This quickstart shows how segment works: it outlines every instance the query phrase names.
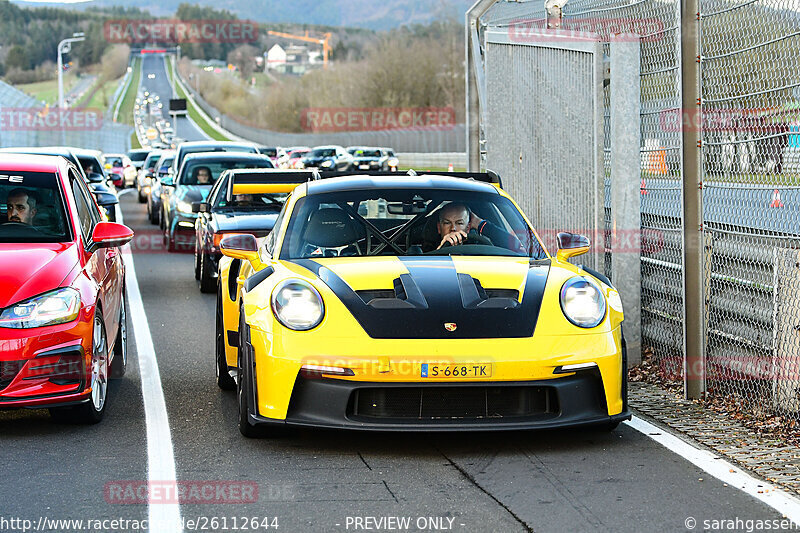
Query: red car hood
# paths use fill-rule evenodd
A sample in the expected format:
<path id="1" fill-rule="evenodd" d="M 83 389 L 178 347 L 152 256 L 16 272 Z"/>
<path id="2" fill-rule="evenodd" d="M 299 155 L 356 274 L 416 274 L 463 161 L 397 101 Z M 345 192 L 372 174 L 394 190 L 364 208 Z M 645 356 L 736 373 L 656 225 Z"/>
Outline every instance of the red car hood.
<path id="1" fill-rule="evenodd" d="M 79 261 L 79 251 L 76 243 L 1 243 L 0 248 L 0 304 L 0 309 L 56 288 L 61 284 Z"/>

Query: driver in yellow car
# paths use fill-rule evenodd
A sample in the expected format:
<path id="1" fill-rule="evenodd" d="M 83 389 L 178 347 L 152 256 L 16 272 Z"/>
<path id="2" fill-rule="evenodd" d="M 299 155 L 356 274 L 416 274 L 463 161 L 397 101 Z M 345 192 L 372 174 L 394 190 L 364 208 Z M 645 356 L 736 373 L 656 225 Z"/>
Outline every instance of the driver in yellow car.
<path id="1" fill-rule="evenodd" d="M 445 246 L 454 246 L 466 244 L 470 236 L 470 232 L 474 231 L 480 244 L 501 246 L 514 251 L 524 251 L 522 244 L 515 236 L 480 218 L 463 203 L 451 202 L 442 207 L 439 211 L 437 227 L 441 240 L 437 250 Z"/>
<path id="2" fill-rule="evenodd" d="M 37 213 L 36 204 L 36 200 L 26 189 L 17 188 L 9 192 L 7 199 L 7 218 L 8 222 L 14 222 L 31 225 L 34 217 Z"/>

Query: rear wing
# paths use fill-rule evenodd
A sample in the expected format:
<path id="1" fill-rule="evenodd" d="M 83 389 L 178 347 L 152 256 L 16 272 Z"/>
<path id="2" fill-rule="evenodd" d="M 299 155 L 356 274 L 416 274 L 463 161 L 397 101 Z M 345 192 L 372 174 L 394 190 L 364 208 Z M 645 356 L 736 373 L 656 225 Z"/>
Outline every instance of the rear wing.
<path id="1" fill-rule="evenodd" d="M 394 177 L 433 175 L 447 177 L 454 177 L 494 184 L 502 189 L 502 181 L 500 177 L 496 172 L 489 170 L 485 172 L 457 172 L 437 171 L 419 170 L 411 169 L 405 172 L 395 172 L 360 170 L 340 171 L 324 170 L 318 172 L 321 179 L 341 176 L 356 175 L 364 175 Z"/>
<path id="2" fill-rule="evenodd" d="M 231 201 L 234 195 L 245 194 L 284 193 L 291 193 L 297 185 L 320 178 L 316 171 L 296 170 L 258 169 L 236 169 L 228 171 L 231 175 L 227 185 L 227 200 Z"/>

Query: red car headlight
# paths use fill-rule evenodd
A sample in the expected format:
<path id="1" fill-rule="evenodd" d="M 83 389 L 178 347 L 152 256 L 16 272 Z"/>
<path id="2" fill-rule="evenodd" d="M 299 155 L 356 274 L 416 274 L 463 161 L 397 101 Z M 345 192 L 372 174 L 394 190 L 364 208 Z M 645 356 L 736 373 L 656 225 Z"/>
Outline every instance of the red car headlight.
<path id="1" fill-rule="evenodd" d="M 70 322 L 78 318 L 80 310 L 80 294 L 75 288 L 65 287 L 31 298 L 0 311 L 0 327 L 19 329 L 33 328 L 60 324 Z"/>

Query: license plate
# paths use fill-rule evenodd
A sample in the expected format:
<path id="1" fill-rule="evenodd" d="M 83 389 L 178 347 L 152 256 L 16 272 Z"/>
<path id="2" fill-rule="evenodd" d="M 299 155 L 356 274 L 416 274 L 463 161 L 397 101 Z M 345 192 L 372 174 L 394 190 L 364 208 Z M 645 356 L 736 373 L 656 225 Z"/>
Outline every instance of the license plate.
<path id="1" fill-rule="evenodd" d="M 421 364 L 421 377 L 426 378 L 440 378 L 449 379 L 472 378 L 487 378 L 492 376 L 492 364 L 470 363 L 465 364 Z"/>
<path id="2" fill-rule="evenodd" d="M 368 165 L 359 165 L 359 169 L 366 170 L 367 170 L 371 167 Z"/>

